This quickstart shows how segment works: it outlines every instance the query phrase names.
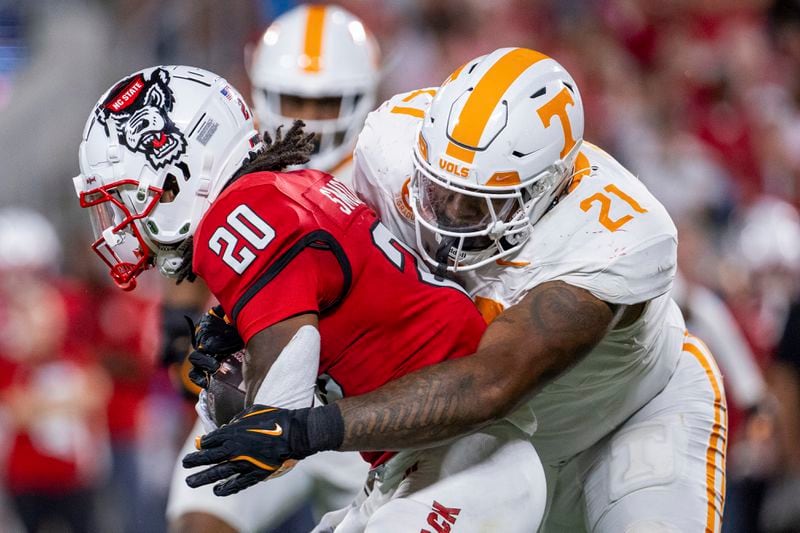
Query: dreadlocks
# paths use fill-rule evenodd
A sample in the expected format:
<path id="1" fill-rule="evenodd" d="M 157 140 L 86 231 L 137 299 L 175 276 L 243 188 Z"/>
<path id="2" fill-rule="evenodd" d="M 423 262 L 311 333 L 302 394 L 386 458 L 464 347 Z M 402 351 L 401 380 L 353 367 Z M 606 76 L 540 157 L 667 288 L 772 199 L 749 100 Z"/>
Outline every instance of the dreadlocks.
<path id="1" fill-rule="evenodd" d="M 280 171 L 289 166 L 306 164 L 314 148 L 313 133 L 306 134 L 302 128 L 306 125 L 300 120 L 295 120 L 286 134 L 282 135 L 281 126 L 276 129 L 274 142 L 267 131 L 263 136 L 264 147 L 257 152 L 251 152 L 240 168 L 228 182 L 223 189 L 229 186 L 242 176 L 251 173 L 269 171 Z"/>
<path id="2" fill-rule="evenodd" d="M 250 153 L 239 169 L 225 185 L 222 190 L 228 187 L 242 176 L 255 172 L 274 171 L 280 171 L 290 166 L 303 164 L 307 163 L 314 148 L 313 133 L 305 133 L 302 128 L 306 125 L 300 120 L 295 120 L 285 135 L 281 132 L 282 127 L 276 128 L 274 141 L 267 131 L 263 135 L 263 147 L 259 150 Z M 182 259 L 182 263 L 177 271 L 176 282 L 178 284 L 185 280 L 192 282 L 197 277 L 192 270 L 193 246 L 193 238 L 189 237 L 180 244 L 177 250 Z"/>

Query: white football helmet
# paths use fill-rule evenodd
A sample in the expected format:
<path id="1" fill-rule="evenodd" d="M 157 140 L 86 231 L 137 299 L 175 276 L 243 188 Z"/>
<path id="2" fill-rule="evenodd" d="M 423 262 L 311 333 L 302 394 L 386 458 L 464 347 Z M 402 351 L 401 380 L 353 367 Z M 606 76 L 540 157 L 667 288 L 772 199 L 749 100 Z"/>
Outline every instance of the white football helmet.
<path id="1" fill-rule="evenodd" d="M 504 48 L 470 61 L 452 74 L 439 89 L 424 117 L 414 152 L 415 173 L 409 189 L 410 201 L 415 218 L 418 246 L 426 260 L 440 268 L 455 272 L 474 269 L 515 253 L 529 237 L 532 227 L 560 195 L 573 173 L 573 164 L 583 142 L 584 118 L 581 98 L 574 80 L 558 62 L 536 51 L 520 48 Z"/>
<path id="2" fill-rule="evenodd" d="M 61 255 L 61 245 L 52 223 L 40 213 L 31 209 L 22 207 L 5 207 L 0 210 L 0 272 L 19 270 L 42 272 L 55 271 L 58 267 Z"/>
<path id="3" fill-rule="evenodd" d="M 261 130 L 272 131 L 282 124 L 288 128 L 297 117 L 305 122 L 305 131 L 316 134 L 317 146 L 307 166 L 330 171 L 351 154 L 357 137 L 368 114 L 374 107 L 379 76 L 379 49 L 376 41 L 358 18 L 342 8 L 332 5 L 302 5 L 277 18 L 267 29 L 260 40 L 249 67 L 254 110 Z M 287 100 L 315 100 L 331 110 L 330 119 L 310 120 L 306 117 L 288 116 L 284 110 L 288 104 Z"/>
<path id="4" fill-rule="evenodd" d="M 87 121 L 79 151 L 81 174 L 73 179 L 81 206 L 89 209 L 95 238 L 92 248 L 111 269 L 111 276 L 118 285 L 127 290 L 134 288 L 136 276 L 154 264 L 167 276 L 175 275 L 182 263 L 178 246 L 193 234 L 202 216 L 251 151 L 262 147 L 249 109 L 239 93 L 222 78 L 205 70 L 184 66 L 159 66 L 138 71 L 118 82 L 101 97 Z"/>

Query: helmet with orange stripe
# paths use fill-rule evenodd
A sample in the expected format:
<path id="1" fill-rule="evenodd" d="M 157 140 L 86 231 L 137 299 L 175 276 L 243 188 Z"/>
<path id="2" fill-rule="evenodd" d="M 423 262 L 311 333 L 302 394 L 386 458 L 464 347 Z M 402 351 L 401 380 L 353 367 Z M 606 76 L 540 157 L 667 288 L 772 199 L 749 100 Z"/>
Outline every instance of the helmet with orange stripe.
<path id="1" fill-rule="evenodd" d="M 302 5 L 279 17 L 267 29 L 260 40 L 249 67 L 254 109 L 260 129 L 270 131 L 281 125 L 289 126 L 296 119 L 304 120 L 307 131 L 315 133 L 317 146 L 308 166 L 329 171 L 351 154 L 358 134 L 368 114 L 374 107 L 379 76 L 379 50 L 376 41 L 358 18 L 338 6 Z"/>
<path id="2" fill-rule="evenodd" d="M 528 239 L 533 226 L 556 200 L 572 176 L 574 162 L 582 143 L 584 119 L 581 97 L 572 78 L 558 62 L 536 51 L 520 48 L 504 48 L 470 61 L 451 75 L 440 88 L 425 115 L 414 151 L 415 174 L 409 192 L 416 223 L 418 245 L 427 261 L 451 271 L 470 270 L 516 253 Z"/>

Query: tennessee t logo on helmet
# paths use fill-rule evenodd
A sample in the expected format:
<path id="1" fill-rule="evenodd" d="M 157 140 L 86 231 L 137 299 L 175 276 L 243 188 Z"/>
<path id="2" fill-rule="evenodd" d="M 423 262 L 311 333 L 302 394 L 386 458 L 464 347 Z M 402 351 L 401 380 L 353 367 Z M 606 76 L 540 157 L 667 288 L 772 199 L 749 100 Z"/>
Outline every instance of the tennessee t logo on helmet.
<path id="1" fill-rule="evenodd" d="M 577 141 L 573 136 L 572 129 L 566 107 L 575 105 L 575 101 L 568 89 L 566 87 L 561 89 L 557 95 L 536 111 L 545 127 L 550 128 L 553 117 L 558 117 L 564 136 L 564 145 L 561 151 L 560 156 L 562 159 L 567 156 L 575 145 Z"/>
<path id="2" fill-rule="evenodd" d="M 583 106 L 574 81 L 561 65 L 544 54 L 524 48 L 504 48 L 473 60 L 455 71 L 437 91 L 437 95 L 424 115 L 413 154 L 415 174 L 409 189 L 419 248 L 428 262 L 451 271 L 471 270 L 501 259 L 518 251 L 529 238 L 532 228 L 566 186 L 583 139 Z M 439 265 L 444 257 L 448 265 Z"/>

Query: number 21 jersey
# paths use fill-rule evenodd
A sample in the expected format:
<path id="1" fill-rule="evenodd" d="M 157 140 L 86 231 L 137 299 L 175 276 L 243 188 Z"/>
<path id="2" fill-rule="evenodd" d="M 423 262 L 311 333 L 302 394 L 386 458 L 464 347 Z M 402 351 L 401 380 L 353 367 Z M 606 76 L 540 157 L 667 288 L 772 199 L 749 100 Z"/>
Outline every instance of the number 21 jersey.
<path id="1" fill-rule="evenodd" d="M 543 461 L 551 464 L 568 459 L 609 433 L 664 388 L 675 368 L 682 349 L 685 330 L 684 320 L 669 294 L 676 267 L 677 232 L 668 214 L 638 179 L 605 152 L 585 141 L 576 160 L 573 177 L 566 195 L 534 225 L 529 239 L 517 254 L 458 276 L 489 322 L 504 310 L 519 303 L 531 289 L 545 282 L 559 280 L 591 292 L 595 297 L 612 304 L 630 305 L 647 302 L 641 317 L 625 329 L 612 329 L 581 362 L 540 390 L 528 404 L 536 418 L 536 433 L 532 440 Z M 425 89 L 395 96 L 369 115 L 355 150 L 354 188 L 379 214 L 384 223 L 408 244 L 415 244 L 414 222 L 408 196 L 408 184 L 414 172 L 412 153 L 420 122 L 436 90 Z"/>

